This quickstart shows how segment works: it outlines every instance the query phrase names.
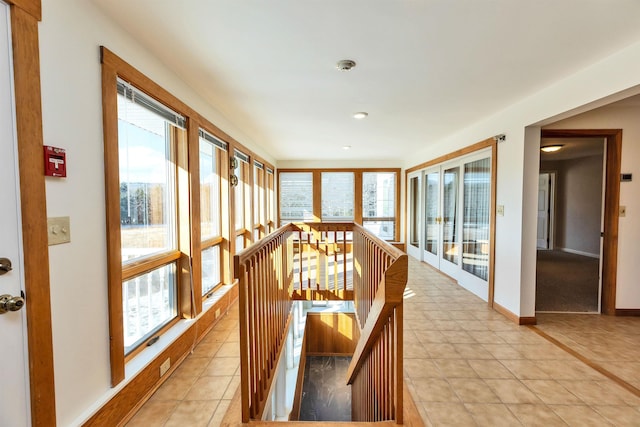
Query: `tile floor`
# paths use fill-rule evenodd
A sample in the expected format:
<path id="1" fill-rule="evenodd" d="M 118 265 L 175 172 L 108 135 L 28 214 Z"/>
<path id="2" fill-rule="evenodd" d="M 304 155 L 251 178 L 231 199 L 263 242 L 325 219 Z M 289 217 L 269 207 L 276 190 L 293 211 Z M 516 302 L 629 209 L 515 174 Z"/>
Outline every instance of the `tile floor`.
<path id="1" fill-rule="evenodd" d="M 410 271 L 405 303 L 405 339 L 404 354 L 405 380 L 426 426 L 640 426 L 640 397 L 616 383 L 526 327 L 516 325 L 487 307 L 486 303 L 427 266 L 410 259 Z M 229 314 L 223 318 L 179 368 L 130 421 L 128 426 L 219 426 L 239 383 L 238 312 L 235 304 Z M 640 333 L 640 318 L 613 318 L 585 315 L 545 315 L 539 317 L 539 328 L 637 387 L 640 387 L 640 355 L 636 349 Z"/>

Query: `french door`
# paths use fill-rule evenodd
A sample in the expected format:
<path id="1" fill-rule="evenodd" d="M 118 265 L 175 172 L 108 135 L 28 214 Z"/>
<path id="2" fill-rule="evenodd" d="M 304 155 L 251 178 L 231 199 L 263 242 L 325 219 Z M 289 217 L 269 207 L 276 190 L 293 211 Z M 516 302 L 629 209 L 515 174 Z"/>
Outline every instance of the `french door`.
<path id="1" fill-rule="evenodd" d="M 414 173 L 408 176 L 409 201 L 409 237 L 408 254 L 426 262 L 457 280 L 460 284 L 483 298 L 488 298 L 489 238 L 491 196 L 491 164 L 490 151 L 486 150 L 425 169 Z"/>

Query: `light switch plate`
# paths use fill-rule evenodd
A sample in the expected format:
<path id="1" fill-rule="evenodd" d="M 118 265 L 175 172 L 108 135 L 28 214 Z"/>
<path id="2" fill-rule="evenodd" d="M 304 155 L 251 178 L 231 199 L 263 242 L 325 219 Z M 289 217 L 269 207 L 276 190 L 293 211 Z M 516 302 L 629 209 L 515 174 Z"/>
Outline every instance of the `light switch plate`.
<path id="1" fill-rule="evenodd" d="M 504 205 L 497 205 L 496 208 L 496 214 L 500 216 L 504 216 Z"/>
<path id="2" fill-rule="evenodd" d="M 47 219 L 48 237 L 48 245 L 54 245 L 61 244 L 70 242 L 70 217 L 52 217 Z"/>

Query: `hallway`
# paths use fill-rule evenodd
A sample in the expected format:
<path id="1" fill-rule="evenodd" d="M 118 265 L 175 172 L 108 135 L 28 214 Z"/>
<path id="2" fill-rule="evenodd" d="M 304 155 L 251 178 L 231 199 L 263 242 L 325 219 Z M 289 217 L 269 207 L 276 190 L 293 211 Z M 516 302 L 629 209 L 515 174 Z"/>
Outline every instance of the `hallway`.
<path id="1" fill-rule="evenodd" d="M 409 280 L 405 297 L 405 337 L 404 356 L 405 380 L 426 426 L 635 426 L 640 415 L 640 366 L 638 351 L 632 347 L 639 341 L 640 318 L 613 318 L 587 315 L 540 315 L 539 329 L 551 335 L 609 373 L 618 375 L 628 381 L 630 388 L 625 388 L 525 326 L 517 326 L 498 313 L 488 308 L 486 303 L 431 268 L 410 258 Z M 238 318 L 237 305 L 223 318 L 172 376 L 151 398 L 127 426 L 219 426 L 239 383 Z"/>

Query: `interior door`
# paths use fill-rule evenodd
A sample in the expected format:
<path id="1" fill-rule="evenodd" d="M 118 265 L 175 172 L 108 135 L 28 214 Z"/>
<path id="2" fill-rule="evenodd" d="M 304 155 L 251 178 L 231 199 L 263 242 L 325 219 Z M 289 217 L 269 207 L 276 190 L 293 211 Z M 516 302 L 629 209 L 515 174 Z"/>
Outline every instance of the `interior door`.
<path id="1" fill-rule="evenodd" d="M 419 260 L 421 260 L 421 227 L 421 172 L 417 172 L 408 175 L 407 179 L 408 183 L 408 226 L 407 231 L 408 236 L 407 254 Z"/>
<path id="2" fill-rule="evenodd" d="M 2 344 L 0 352 L 0 366 L 2 366 L 2 383 L 0 387 L 0 425 L 18 427 L 30 425 L 27 354 L 26 349 L 26 327 L 25 310 L 20 310 L 20 298 L 24 285 L 22 263 L 20 209 L 17 174 L 16 166 L 17 162 L 12 66 L 12 57 L 9 6 L 0 0 L 0 145 L 3 153 L 0 157 L 0 183 L 2 183 L 2 207 L 0 211 L 0 340 Z"/>
<path id="3" fill-rule="evenodd" d="M 537 227 L 537 249 L 549 249 L 549 223 L 550 179 L 550 173 L 539 173 L 538 200 Z"/>
<path id="4" fill-rule="evenodd" d="M 440 268 L 439 257 L 441 253 L 441 224 L 442 226 L 440 195 L 441 193 L 441 176 L 440 167 L 426 169 L 423 180 L 424 182 L 424 222 L 424 235 L 423 260 L 437 268 Z"/>
<path id="5" fill-rule="evenodd" d="M 461 192 L 459 191 L 460 185 L 460 165 L 443 166 L 441 177 L 442 198 L 441 209 L 442 214 L 441 235 L 441 245 L 440 270 L 454 278 L 458 277 L 460 258 L 460 240 L 459 236 L 460 224 L 459 211 Z"/>

